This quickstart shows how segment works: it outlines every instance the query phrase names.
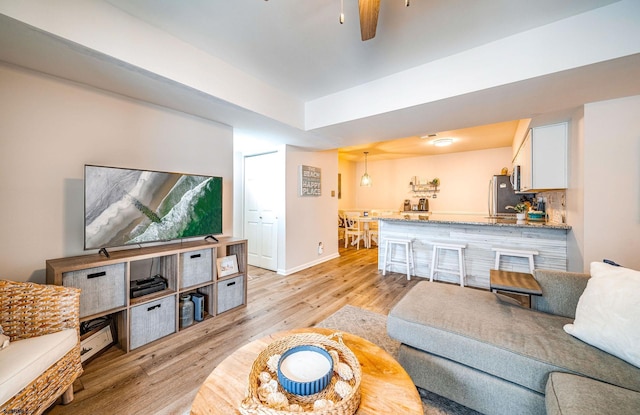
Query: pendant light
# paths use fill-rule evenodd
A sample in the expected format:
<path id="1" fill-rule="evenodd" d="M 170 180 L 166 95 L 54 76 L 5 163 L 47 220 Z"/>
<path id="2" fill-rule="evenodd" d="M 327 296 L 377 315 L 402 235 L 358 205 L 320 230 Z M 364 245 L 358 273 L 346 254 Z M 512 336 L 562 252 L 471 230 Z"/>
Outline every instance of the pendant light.
<path id="1" fill-rule="evenodd" d="M 365 156 L 365 172 L 361 179 L 360 184 L 360 186 L 365 186 L 370 187 L 372 182 L 371 178 L 368 174 L 367 169 L 367 160 L 368 152 L 364 152 Z"/>

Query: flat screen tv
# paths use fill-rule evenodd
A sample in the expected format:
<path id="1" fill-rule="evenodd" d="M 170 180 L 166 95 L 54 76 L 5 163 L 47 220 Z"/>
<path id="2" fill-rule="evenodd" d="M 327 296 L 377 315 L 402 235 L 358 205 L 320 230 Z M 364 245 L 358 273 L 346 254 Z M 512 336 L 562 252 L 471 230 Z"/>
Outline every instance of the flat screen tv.
<path id="1" fill-rule="evenodd" d="M 84 246 L 85 250 L 106 248 L 212 235 L 222 234 L 222 177 L 206 176 L 89 165 L 85 165 L 84 179 Z"/>

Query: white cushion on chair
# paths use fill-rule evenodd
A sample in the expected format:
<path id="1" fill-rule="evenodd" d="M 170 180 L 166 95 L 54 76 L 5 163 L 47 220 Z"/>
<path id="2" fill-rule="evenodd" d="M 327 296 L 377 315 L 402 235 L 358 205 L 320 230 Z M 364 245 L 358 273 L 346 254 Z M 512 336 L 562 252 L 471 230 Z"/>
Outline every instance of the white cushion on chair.
<path id="1" fill-rule="evenodd" d="M 10 344 L 10 340 L 9 336 L 3 335 L 5 334 L 0 334 L 0 351 L 5 349 Z"/>
<path id="2" fill-rule="evenodd" d="M 6 336 L 4 333 L 2 326 L 0 324 L 0 351 L 9 346 L 10 340 L 9 336 Z"/>
<path id="3" fill-rule="evenodd" d="M 56 333 L 20 340 L 14 340 L 0 354 L 0 406 L 6 402 L 27 386 L 50 367 L 67 354 L 78 343 L 78 335 L 76 329 L 65 329 Z"/>

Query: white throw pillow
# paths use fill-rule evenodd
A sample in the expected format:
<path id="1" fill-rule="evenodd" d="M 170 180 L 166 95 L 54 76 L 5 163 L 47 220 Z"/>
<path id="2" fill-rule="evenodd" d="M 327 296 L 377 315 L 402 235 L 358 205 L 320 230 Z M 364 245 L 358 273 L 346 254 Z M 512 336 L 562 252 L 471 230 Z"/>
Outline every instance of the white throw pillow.
<path id="1" fill-rule="evenodd" d="M 591 265 L 591 276 L 583 293 L 578 302 L 574 323 L 565 325 L 564 330 L 571 335 L 591 345 L 618 357 L 637 367 L 640 367 L 640 314 L 640 272 L 622 267 L 614 266 L 594 261 Z"/>

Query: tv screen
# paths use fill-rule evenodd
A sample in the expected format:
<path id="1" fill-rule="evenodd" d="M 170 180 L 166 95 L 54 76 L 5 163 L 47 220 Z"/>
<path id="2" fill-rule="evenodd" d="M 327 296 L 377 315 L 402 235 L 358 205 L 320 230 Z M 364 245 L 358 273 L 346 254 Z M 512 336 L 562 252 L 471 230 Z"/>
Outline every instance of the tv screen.
<path id="1" fill-rule="evenodd" d="M 210 235 L 222 234 L 222 177 L 217 177 L 89 165 L 85 165 L 85 204 L 84 208 L 85 220 L 85 237 L 84 246 L 86 250 L 187 238 Z"/>

